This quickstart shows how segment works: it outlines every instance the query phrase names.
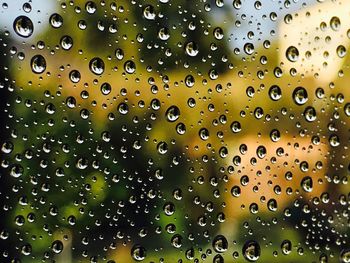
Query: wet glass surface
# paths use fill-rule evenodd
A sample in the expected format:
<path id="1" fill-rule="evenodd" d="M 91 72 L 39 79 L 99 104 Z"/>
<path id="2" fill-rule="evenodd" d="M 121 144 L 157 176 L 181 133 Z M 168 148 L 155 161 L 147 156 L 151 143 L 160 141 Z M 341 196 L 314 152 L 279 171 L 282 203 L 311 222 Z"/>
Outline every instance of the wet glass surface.
<path id="1" fill-rule="evenodd" d="M 34 1 L 0 0 L 0 144 L 1 148 L 0 189 L 0 262 L 121 262 L 295 262 L 350 262 L 349 218 L 350 132 L 350 56 L 346 53 L 350 45 L 350 2 L 343 0 L 260 0 L 202 0 Z"/>

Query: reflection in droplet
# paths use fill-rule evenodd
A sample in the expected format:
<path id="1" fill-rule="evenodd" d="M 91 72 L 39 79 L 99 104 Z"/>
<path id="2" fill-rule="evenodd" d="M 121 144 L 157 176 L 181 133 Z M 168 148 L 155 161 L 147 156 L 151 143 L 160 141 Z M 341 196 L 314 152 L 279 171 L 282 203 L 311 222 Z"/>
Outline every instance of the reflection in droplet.
<path id="1" fill-rule="evenodd" d="M 62 252 L 64 247 L 62 241 L 58 240 L 56 240 L 52 243 L 51 247 L 52 251 L 56 254 L 58 254 Z"/>
<path id="2" fill-rule="evenodd" d="M 195 42 L 191 41 L 192 42 L 188 42 L 185 46 L 185 50 L 187 55 L 193 57 L 195 57 L 198 53 L 199 51 L 198 46 Z"/>
<path id="3" fill-rule="evenodd" d="M 294 89 L 293 93 L 293 97 L 294 101 L 297 105 L 301 105 L 305 104 L 308 100 L 308 94 L 305 88 L 303 87 L 298 87 Z"/>
<path id="4" fill-rule="evenodd" d="M 286 255 L 290 254 L 292 250 L 292 244 L 290 240 L 284 240 L 281 244 L 281 249 L 283 254 Z"/>
<path id="5" fill-rule="evenodd" d="M 98 57 L 94 57 L 96 58 L 91 59 L 89 65 L 89 69 L 90 67 L 91 72 L 97 75 L 99 75 L 103 74 L 105 67 L 104 63 L 102 59 Z"/>
<path id="6" fill-rule="evenodd" d="M 250 240 L 252 241 L 247 241 L 244 245 L 242 249 L 242 252 L 245 259 L 250 262 L 254 262 L 258 260 L 260 256 L 261 251 L 260 250 L 260 246 L 256 241 Z"/>
<path id="7" fill-rule="evenodd" d="M 294 46 L 290 46 L 286 51 L 286 56 L 289 61 L 294 62 L 298 61 L 299 57 L 299 53 L 298 49 Z"/>
<path id="8" fill-rule="evenodd" d="M 129 74 L 133 74 L 136 70 L 136 65 L 133 61 L 129 60 L 125 62 L 124 65 L 124 70 Z"/>
<path id="9" fill-rule="evenodd" d="M 168 121 L 171 122 L 175 122 L 180 116 L 180 110 L 177 106 L 173 105 L 174 106 L 170 106 L 167 110 L 165 114 Z"/>
<path id="10" fill-rule="evenodd" d="M 45 58 L 41 55 L 36 55 L 34 56 L 33 56 L 30 63 L 32 71 L 37 74 L 39 74 L 43 73 L 46 69 L 46 62 Z"/>
<path id="11" fill-rule="evenodd" d="M 61 47 L 65 50 L 68 50 L 72 48 L 73 44 L 73 40 L 70 36 L 66 35 L 62 37 L 60 41 L 60 43 Z"/>
<path id="12" fill-rule="evenodd" d="M 26 38 L 30 37 L 33 34 L 34 28 L 33 24 L 30 18 L 26 16 L 19 16 L 14 20 L 13 27 L 15 32 L 20 36 Z"/>
<path id="13" fill-rule="evenodd" d="M 222 253 L 226 251 L 227 251 L 228 247 L 228 242 L 225 236 L 221 235 L 217 235 L 213 240 L 212 245 L 214 249 L 217 253 Z"/>
<path id="14" fill-rule="evenodd" d="M 146 250 L 143 246 L 139 245 L 134 245 L 131 250 L 131 255 L 133 259 L 137 261 L 141 261 L 145 259 L 146 257 Z"/>
<path id="15" fill-rule="evenodd" d="M 60 28 L 63 24 L 63 20 L 62 16 L 56 13 L 51 15 L 49 21 L 50 19 L 50 23 L 53 28 Z"/>

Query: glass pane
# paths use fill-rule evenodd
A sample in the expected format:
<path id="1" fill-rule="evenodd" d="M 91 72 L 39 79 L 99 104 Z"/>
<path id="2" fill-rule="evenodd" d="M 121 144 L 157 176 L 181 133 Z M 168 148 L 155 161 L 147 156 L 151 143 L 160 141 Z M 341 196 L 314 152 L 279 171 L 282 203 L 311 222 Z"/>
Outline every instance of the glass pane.
<path id="1" fill-rule="evenodd" d="M 173 262 L 341 262 L 350 263 L 349 217 L 350 133 L 349 47 L 350 43 L 350 2 L 337 0 L 287 0 L 283 1 L 217 0 L 196 0 L 40 1 L 0 0 L 0 135 L 1 157 L 0 184 L 0 262 Z"/>

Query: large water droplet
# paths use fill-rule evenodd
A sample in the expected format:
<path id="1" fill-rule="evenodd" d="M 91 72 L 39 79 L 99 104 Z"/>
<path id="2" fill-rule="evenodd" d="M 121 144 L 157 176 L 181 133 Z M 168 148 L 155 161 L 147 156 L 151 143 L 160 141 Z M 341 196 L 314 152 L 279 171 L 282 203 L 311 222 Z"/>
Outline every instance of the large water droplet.
<path id="1" fill-rule="evenodd" d="M 19 16 L 14 20 L 13 27 L 15 32 L 20 36 L 26 38 L 30 37 L 33 34 L 34 28 L 33 24 L 30 18 L 26 16 Z"/>
<path id="2" fill-rule="evenodd" d="M 129 60 L 125 62 L 124 65 L 124 70 L 129 74 L 133 74 L 136 70 L 136 65 L 133 61 Z"/>
<path id="3" fill-rule="evenodd" d="M 284 240 L 281 244 L 281 249 L 283 254 L 286 255 L 290 254 L 292 249 L 292 244 L 290 240 Z"/>
<path id="4" fill-rule="evenodd" d="M 152 5 L 148 5 L 144 8 L 143 12 L 143 16 L 148 20 L 155 20 L 156 14 L 153 6 Z"/>
<path id="5" fill-rule="evenodd" d="M 46 62 L 45 58 L 41 55 L 36 55 L 34 56 L 33 56 L 30 63 L 32 71 L 37 74 L 39 74 L 43 73 L 46 69 Z"/>
<path id="6" fill-rule="evenodd" d="M 344 249 L 340 252 L 340 257 L 341 263 L 350 263 L 350 249 L 348 248 Z"/>
<path id="7" fill-rule="evenodd" d="M 180 110 L 177 106 L 173 105 L 174 106 L 170 106 L 167 110 L 165 114 L 168 121 L 171 122 L 175 122 L 180 116 Z"/>
<path id="8" fill-rule="evenodd" d="M 73 45 L 73 40 L 70 36 L 66 35 L 62 37 L 60 41 L 60 46 L 61 44 L 62 49 L 67 50 L 71 49 Z"/>
<path id="9" fill-rule="evenodd" d="M 195 42 L 191 41 L 192 42 L 188 42 L 185 46 L 185 48 L 186 54 L 192 57 L 195 57 L 198 53 L 199 51 L 198 46 Z"/>
<path id="10" fill-rule="evenodd" d="M 137 261 L 141 261 L 145 259 L 146 255 L 146 249 L 140 245 L 134 245 L 131 250 L 131 255 L 133 259 Z"/>
<path id="11" fill-rule="evenodd" d="M 301 105 L 305 104 L 308 100 L 308 94 L 305 88 L 301 87 L 297 87 L 293 92 L 293 97 L 294 101 L 297 105 Z"/>
<path id="12" fill-rule="evenodd" d="M 96 58 L 91 59 L 89 65 L 89 69 L 90 67 L 91 72 L 97 75 L 99 75 L 103 74 L 105 67 L 104 63 L 102 59 L 98 57 L 94 57 Z"/>
<path id="13" fill-rule="evenodd" d="M 62 241 L 58 240 L 56 240 L 52 243 L 51 247 L 52 251 L 56 254 L 58 254 L 62 252 L 64 247 Z"/>
<path id="14" fill-rule="evenodd" d="M 290 46 L 286 51 L 286 56 L 288 60 L 292 62 L 296 62 L 299 58 L 299 50 L 294 46 Z"/>
<path id="15" fill-rule="evenodd" d="M 252 241 L 247 241 L 244 245 L 242 249 L 242 252 L 245 259 L 250 262 L 254 262 L 258 260 L 260 256 L 261 250 L 260 251 L 260 246 L 256 241 L 250 240 Z"/>
<path id="16" fill-rule="evenodd" d="M 63 20 L 62 16 L 56 13 L 51 15 L 49 21 L 50 19 L 50 23 L 53 28 L 60 28 L 63 24 Z"/>
<path id="17" fill-rule="evenodd" d="M 221 235 L 217 235 L 213 240 L 212 245 L 214 250 L 219 253 L 223 253 L 223 252 L 227 251 L 228 247 L 228 242 L 225 236 Z"/>

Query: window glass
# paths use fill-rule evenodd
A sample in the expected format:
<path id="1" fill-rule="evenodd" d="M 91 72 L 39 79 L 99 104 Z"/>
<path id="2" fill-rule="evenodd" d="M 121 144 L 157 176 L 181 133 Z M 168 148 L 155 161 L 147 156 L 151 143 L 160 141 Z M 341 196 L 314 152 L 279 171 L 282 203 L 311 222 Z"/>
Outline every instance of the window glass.
<path id="1" fill-rule="evenodd" d="M 44 1 L 0 0 L 0 262 L 109 262 L 129 263 L 136 262 L 295 262 L 350 262 L 349 216 L 350 136 L 350 56 L 346 53 L 350 45 L 350 0 L 146 0 Z"/>

